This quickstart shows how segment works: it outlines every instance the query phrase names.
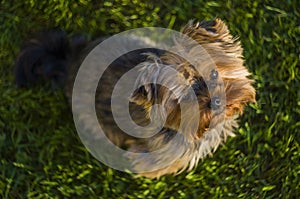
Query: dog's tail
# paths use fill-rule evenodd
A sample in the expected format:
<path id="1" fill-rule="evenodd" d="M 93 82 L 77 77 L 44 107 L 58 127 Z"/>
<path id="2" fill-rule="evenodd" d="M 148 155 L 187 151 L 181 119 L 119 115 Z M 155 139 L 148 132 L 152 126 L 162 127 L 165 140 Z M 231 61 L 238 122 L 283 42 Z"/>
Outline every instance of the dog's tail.
<path id="1" fill-rule="evenodd" d="M 37 34 L 27 42 L 25 44 L 22 48 L 17 58 L 14 71 L 15 79 L 17 86 L 21 87 L 25 87 L 45 82 L 46 81 L 51 83 L 52 87 L 57 88 L 63 87 L 66 81 L 67 77 L 68 70 L 68 66 L 79 54 L 82 49 L 86 47 L 87 43 L 87 38 L 82 35 L 78 35 L 68 38 L 66 33 L 59 29 L 48 31 L 44 31 Z"/>

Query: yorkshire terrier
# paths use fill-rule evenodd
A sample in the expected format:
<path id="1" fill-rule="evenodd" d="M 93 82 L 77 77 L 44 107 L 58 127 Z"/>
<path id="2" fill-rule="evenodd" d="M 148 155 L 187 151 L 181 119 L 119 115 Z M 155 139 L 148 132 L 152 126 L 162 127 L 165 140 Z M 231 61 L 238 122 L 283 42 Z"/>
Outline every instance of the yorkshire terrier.
<path id="1" fill-rule="evenodd" d="M 197 71 L 195 66 L 180 56 L 169 51 L 152 48 L 136 50 L 123 55 L 111 63 L 100 79 L 95 96 L 95 106 L 98 119 L 103 128 L 106 135 L 117 147 L 141 154 L 132 163 L 133 170 L 140 171 L 138 175 L 153 178 L 157 178 L 166 174 L 177 174 L 185 170 L 190 170 L 196 166 L 199 160 L 212 153 L 229 136 L 234 136 L 233 130 L 238 127 L 236 119 L 242 114 L 245 106 L 250 102 L 255 102 L 255 90 L 252 85 L 253 80 L 249 78 L 250 74 L 245 66 L 242 54 L 243 50 L 237 39 L 233 38 L 224 22 L 219 19 L 208 21 L 203 21 L 199 23 L 189 22 L 180 32 L 199 44 L 206 52 L 217 68 L 209 70 L 209 75 L 204 76 Z M 22 49 L 16 61 L 15 70 L 15 78 L 17 86 L 24 87 L 49 81 L 54 88 L 63 88 L 68 100 L 72 103 L 72 92 L 76 75 L 83 60 L 90 51 L 98 44 L 102 42 L 104 38 L 91 42 L 81 35 L 69 37 L 61 30 L 53 30 L 40 33 L 26 43 Z M 145 125 L 150 121 L 151 107 L 156 104 L 162 105 L 166 113 L 166 119 L 160 132 L 149 138 L 137 138 L 127 134 L 120 129 L 114 120 L 111 108 L 111 96 L 117 81 L 128 71 L 138 65 L 142 67 L 135 83 L 143 85 L 135 90 L 130 97 L 130 112 L 134 121 L 138 124 Z M 186 98 L 182 88 L 190 88 L 194 90 L 199 109 L 198 127 L 192 132 L 180 127 L 182 120 L 181 102 L 189 104 L 189 99 Z M 157 62 L 162 67 L 170 67 L 176 70 L 181 78 L 172 80 L 172 89 L 153 83 L 144 83 L 158 78 L 167 79 L 169 74 L 156 68 Z M 185 42 L 177 43 L 188 53 L 193 53 L 203 60 L 207 59 L 201 52 L 195 53 L 196 47 Z M 91 132 L 93 128 L 89 122 L 89 116 L 83 116 L 81 121 Z M 164 153 L 159 153 L 149 158 L 146 153 L 158 150 L 165 147 Z M 142 38 L 136 37 L 132 39 L 142 43 L 147 41 Z M 225 99 L 219 96 L 223 86 Z M 122 41 L 118 46 L 126 46 L 127 42 Z M 156 169 L 152 170 L 146 170 L 154 165 Z M 169 154 L 178 154 L 173 156 L 172 161 Z M 190 120 L 194 121 L 192 115 Z"/>

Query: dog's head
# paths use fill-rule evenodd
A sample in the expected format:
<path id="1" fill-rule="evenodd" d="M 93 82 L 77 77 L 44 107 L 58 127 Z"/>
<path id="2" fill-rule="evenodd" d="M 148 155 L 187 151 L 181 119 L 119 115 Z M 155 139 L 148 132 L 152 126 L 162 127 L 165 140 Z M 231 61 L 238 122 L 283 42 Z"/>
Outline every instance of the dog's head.
<path id="1" fill-rule="evenodd" d="M 217 19 L 212 21 L 204 21 L 200 23 L 195 23 L 191 22 L 183 28 L 182 34 L 197 43 L 197 46 L 184 39 L 178 40 L 178 44 L 173 49 L 179 48 L 186 52 L 189 56 L 198 61 L 196 67 L 181 56 L 171 52 L 167 52 L 160 57 L 149 55 L 149 59 L 141 64 L 141 72 L 137 81 L 142 86 L 135 90 L 131 98 L 131 101 L 144 107 L 150 115 L 151 107 L 155 104 L 160 104 L 164 107 L 166 118 L 165 127 L 178 131 L 182 116 L 180 103 L 187 104 L 196 96 L 198 104 L 200 116 L 197 132 L 191 136 L 195 139 L 199 139 L 210 128 L 215 126 L 222 119 L 229 119 L 242 113 L 245 105 L 249 102 L 255 102 L 255 90 L 252 85 L 253 80 L 247 78 L 250 74 L 244 65 L 242 54 L 242 48 L 239 42 L 231 36 L 226 25 L 221 20 Z M 218 115 L 224 115 L 212 123 L 212 117 L 218 117 Z M 177 70 L 177 75 L 174 77 L 171 69 Z M 195 95 L 191 95 L 189 93 L 189 89 L 193 90 Z M 189 111 L 196 111 L 191 106 Z M 214 67 L 208 67 L 213 63 Z M 202 52 L 198 47 L 200 44 Z M 159 81 L 159 85 L 154 83 Z M 193 122 L 193 117 L 189 119 Z"/>

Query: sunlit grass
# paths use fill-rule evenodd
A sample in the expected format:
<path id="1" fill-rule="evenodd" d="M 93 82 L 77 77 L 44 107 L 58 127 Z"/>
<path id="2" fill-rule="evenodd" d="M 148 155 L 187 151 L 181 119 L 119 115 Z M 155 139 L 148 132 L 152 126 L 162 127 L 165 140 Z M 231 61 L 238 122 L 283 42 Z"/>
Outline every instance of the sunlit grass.
<path id="1" fill-rule="evenodd" d="M 0 8 L 0 77 L 0 198 L 300 198 L 300 121 L 300 82 L 299 59 L 300 27 L 299 22 L 300 14 L 298 1 L 260 1 L 256 0 L 232 1 L 200 1 L 166 0 L 156 4 L 149 1 L 135 1 L 123 0 L 95 2 L 90 0 L 70 1 L 42 1 L 34 0 L 16 1 L 2 0 Z M 71 111 L 61 91 L 52 91 L 46 86 L 40 86 L 28 90 L 16 88 L 13 81 L 13 64 L 23 40 L 38 30 L 56 27 L 60 27 L 70 33 L 85 33 L 94 38 L 98 36 L 109 35 L 133 28 L 148 26 L 166 27 L 178 30 L 190 19 L 211 19 L 216 17 L 224 19 L 233 34 L 239 37 L 244 48 L 245 63 L 253 74 L 257 91 L 257 104 L 246 107 L 244 116 L 240 120 L 240 127 L 236 132 L 237 136 L 228 140 L 212 157 L 206 159 L 192 172 L 185 172 L 177 176 L 165 176 L 158 180 L 135 178 L 128 174 L 113 170 L 101 164 L 88 153 L 78 138 L 73 124 Z"/>

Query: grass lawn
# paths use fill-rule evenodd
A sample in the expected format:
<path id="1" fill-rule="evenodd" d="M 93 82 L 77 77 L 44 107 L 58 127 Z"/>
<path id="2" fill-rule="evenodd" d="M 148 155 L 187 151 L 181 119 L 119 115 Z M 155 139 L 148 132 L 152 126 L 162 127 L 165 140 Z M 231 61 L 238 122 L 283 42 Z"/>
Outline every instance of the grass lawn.
<path id="1" fill-rule="evenodd" d="M 150 1 L 129 0 L 103 1 L 81 0 L 77 1 L 55 0 L 51 1 L 41 0 L 1 0 L 0 9 L 0 89 L 1 96 L 0 105 L 0 198 L 174 198 L 300 198 L 300 52 L 300 3 L 296 0 L 279 1 L 267 0 L 263 3 L 259 0 L 195 1 L 174 0 Z M 243 46 L 246 64 L 253 75 L 257 92 L 257 104 L 248 106 L 239 121 L 240 125 L 235 138 L 231 138 L 217 150 L 213 157 L 206 158 L 197 168 L 190 172 L 185 172 L 177 176 L 165 176 L 156 181 L 143 178 L 135 178 L 128 174 L 114 170 L 102 164 L 92 157 L 82 144 L 75 130 L 70 108 L 61 91 L 53 91 L 45 86 L 40 86 L 30 89 L 20 89 L 15 86 L 13 76 L 13 65 L 23 41 L 34 32 L 49 28 L 59 27 L 70 33 L 86 33 L 92 38 L 99 36 L 110 35 L 129 29 L 147 26 L 165 27 L 178 30 L 190 19 L 203 20 L 217 17 L 223 19 L 228 25 L 233 35 L 239 36 Z"/>

